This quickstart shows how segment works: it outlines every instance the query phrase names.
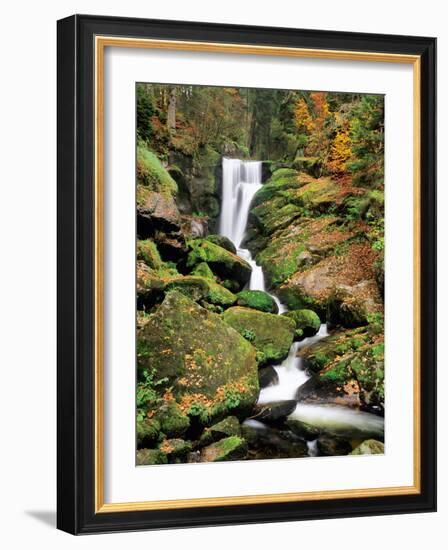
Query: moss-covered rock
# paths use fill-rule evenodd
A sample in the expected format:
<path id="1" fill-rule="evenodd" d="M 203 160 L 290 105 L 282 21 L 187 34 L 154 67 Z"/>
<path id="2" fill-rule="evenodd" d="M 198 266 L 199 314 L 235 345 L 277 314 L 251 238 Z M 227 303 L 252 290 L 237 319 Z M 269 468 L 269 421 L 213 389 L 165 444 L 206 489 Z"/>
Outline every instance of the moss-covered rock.
<path id="1" fill-rule="evenodd" d="M 237 305 L 257 310 L 268 313 L 278 313 L 278 307 L 274 299 L 267 293 L 263 291 L 257 290 L 243 290 L 237 294 Z"/>
<path id="2" fill-rule="evenodd" d="M 139 448 L 144 447 L 150 447 L 154 445 L 159 439 L 161 428 L 160 423 L 154 418 L 143 418 L 140 422 L 137 418 L 137 444 Z"/>
<path id="3" fill-rule="evenodd" d="M 353 450 L 350 454 L 353 455 L 367 455 L 380 454 L 384 454 L 384 443 L 373 439 L 369 439 L 364 441 Z"/>
<path id="4" fill-rule="evenodd" d="M 372 251 L 369 245 L 363 242 L 354 242 L 342 244 L 338 254 L 326 252 L 319 262 L 301 271 L 297 270 L 288 280 L 281 284 L 277 292 L 280 299 L 292 309 L 309 308 L 317 311 L 324 319 L 327 314 L 327 308 L 330 298 L 337 288 L 345 289 L 344 297 L 336 295 L 330 313 L 340 324 L 339 311 L 341 307 L 346 310 L 341 313 L 343 320 L 351 326 L 365 323 L 366 317 L 372 313 L 382 311 L 382 301 L 377 284 L 375 280 L 374 265 L 376 253 Z"/>
<path id="5" fill-rule="evenodd" d="M 240 307 L 232 307 L 224 312 L 223 317 L 224 321 L 252 343 L 258 353 L 257 356 L 259 366 L 280 361 L 286 357 L 292 344 L 295 330 L 295 325 L 293 320 L 283 316 L 260 312 L 252 309 Z"/>
<path id="6" fill-rule="evenodd" d="M 328 299 L 327 306 L 327 321 L 330 326 L 342 326 L 348 328 L 352 328 L 362 326 L 368 324 L 368 319 L 370 314 L 375 312 L 378 308 L 372 297 L 372 292 L 369 292 L 369 282 L 366 281 L 354 287 L 350 287 L 346 285 L 341 285 L 333 289 Z M 371 282 L 370 285 L 375 284 Z"/>
<path id="7" fill-rule="evenodd" d="M 169 438 L 178 438 L 184 436 L 190 426 L 190 419 L 181 409 L 177 403 L 172 399 L 164 399 L 154 411 L 154 420 L 160 425 L 160 431 Z"/>
<path id="8" fill-rule="evenodd" d="M 288 418 L 285 423 L 288 428 L 295 434 L 300 437 L 308 441 L 315 440 L 318 436 L 320 434 L 320 430 L 316 427 L 299 420 L 291 418 Z"/>
<path id="9" fill-rule="evenodd" d="M 178 438 L 174 438 L 170 439 L 166 439 L 160 444 L 159 449 L 161 451 L 166 455 L 169 463 L 176 463 L 185 462 L 186 457 L 190 451 L 191 453 L 192 447 L 191 442 Z"/>
<path id="10" fill-rule="evenodd" d="M 259 389 L 254 347 L 242 337 L 217 315 L 206 310 L 178 291 L 170 291 L 142 330 L 138 342 L 138 369 L 154 369 L 158 379 L 167 378 L 166 388 L 171 388 L 171 395 L 179 404 L 181 410 L 196 422 L 209 425 L 231 414 L 238 416 L 248 414 L 257 400 Z"/>
<path id="11" fill-rule="evenodd" d="M 314 177 L 319 177 L 322 169 L 322 160 L 318 157 L 310 157 L 296 156 L 293 163 L 293 167 L 300 172 L 304 172 Z"/>
<path id="12" fill-rule="evenodd" d="M 308 369 L 317 373 L 298 389 L 297 398 L 304 402 L 313 403 L 331 403 L 363 408 L 375 412 L 381 412 L 384 407 L 384 342 L 382 333 L 377 334 L 374 326 L 348 331 L 344 331 L 333 334 L 328 338 L 308 347 L 301 349 L 300 354 L 304 359 Z"/>
<path id="13" fill-rule="evenodd" d="M 249 281 L 252 269 L 249 263 L 241 258 L 225 249 L 213 243 L 203 239 L 189 240 L 188 246 L 190 250 L 187 261 L 187 267 L 194 268 L 198 263 L 206 262 L 214 273 L 224 280 L 231 279 L 237 282 L 241 288 Z"/>
<path id="14" fill-rule="evenodd" d="M 219 305 L 223 307 L 228 307 L 234 304 L 237 299 L 235 295 L 227 289 L 210 279 L 200 276 L 187 276 L 171 279 L 165 283 L 164 291 L 176 290 L 193 300 L 201 303 L 206 302 L 210 304 Z"/>
<path id="15" fill-rule="evenodd" d="M 163 278 L 162 271 L 150 269 L 143 261 L 137 261 L 136 266 L 136 282 L 137 304 L 138 310 L 149 309 L 156 303 L 162 299 L 164 294 L 165 282 Z"/>
<path id="16" fill-rule="evenodd" d="M 156 243 L 150 239 L 144 240 L 137 240 L 137 260 L 143 261 L 148 267 L 152 269 L 157 270 L 161 269 L 163 265 Z"/>
<path id="17" fill-rule="evenodd" d="M 207 279 L 211 279 L 211 280 L 216 282 L 217 278 L 213 273 L 212 271 L 206 262 L 202 262 L 198 264 L 197 264 L 193 270 L 191 271 L 191 275 L 193 275 L 203 277 Z"/>
<path id="18" fill-rule="evenodd" d="M 284 313 L 285 316 L 292 319 L 295 323 L 296 331 L 296 339 L 300 339 L 304 337 L 308 337 L 313 336 L 319 331 L 321 323 L 319 316 L 315 312 L 311 310 L 305 309 L 295 310 Z"/>
<path id="19" fill-rule="evenodd" d="M 234 436 L 241 436 L 241 429 L 239 421 L 235 416 L 229 416 L 223 420 L 205 429 L 199 440 L 198 445 L 200 447 L 206 446 L 227 437 Z"/>
<path id="20" fill-rule="evenodd" d="M 136 456 L 136 462 L 137 466 L 142 465 L 148 465 L 167 464 L 168 460 L 167 455 L 162 451 L 158 449 L 148 449 L 138 449 Z"/>
<path id="21" fill-rule="evenodd" d="M 211 234 L 206 237 L 206 240 L 221 247 L 234 254 L 238 253 L 237 252 L 236 248 L 232 241 L 227 237 L 223 236 L 224 235 Z"/>
<path id="22" fill-rule="evenodd" d="M 166 196 L 171 196 L 176 194 L 178 189 L 176 183 L 153 152 L 147 149 L 147 147 L 141 143 L 137 144 L 137 186 L 144 187 L 151 191 L 159 192 Z"/>
<path id="23" fill-rule="evenodd" d="M 214 462 L 236 460 L 241 460 L 246 458 L 248 450 L 247 442 L 239 436 L 232 436 L 220 440 L 204 448 L 201 453 L 201 462 Z"/>

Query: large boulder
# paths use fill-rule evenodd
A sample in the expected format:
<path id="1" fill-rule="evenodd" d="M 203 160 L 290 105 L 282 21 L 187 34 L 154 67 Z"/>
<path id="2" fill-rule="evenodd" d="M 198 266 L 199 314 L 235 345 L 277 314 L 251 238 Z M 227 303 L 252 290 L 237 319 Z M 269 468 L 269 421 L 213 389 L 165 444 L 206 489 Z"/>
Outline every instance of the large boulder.
<path id="1" fill-rule="evenodd" d="M 201 453 L 201 462 L 214 462 L 246 459 L 248 450 L 247 442 L 239 436 L 230 436 L 212 444 L 204 448 Z"/>
<path id="2" fill-rule="evenodd" d="M 193 269 L 198 264 L 202 262 L 206 262 L 214 273 L 222 280 L 231 279 L 238 283 L 240 290 L 249 281 L 252 269 L 249 263 L 231 252 L 207 240 L 201 239 L 189 240 L 188 246 L 190 250 L 187 261 L 187 268 Z"/>
<path id="3" fill-rule="evenodd" d="M 274 314 L 278 313 L 278 308 L 277 304 L 272 296 L 265 292 L 260 290 L 243 290 L 237 294 L 237 305 L 239 306 L 246 307 L 268 313 L 272 313 Z"/>
<path id="4" fill-rule="evenodd" d="M 335 287 L 328 298 L 327 309 L 327 322 L 330 327 L 337 326 L 342 326 L 348 328 L 352 328 L 367 325 L 368 321 L 370 315 L 378 310 L 377 304 L 373 298 L 378 290 L 375 281 L 364 281 L 354 286 L 342 285 Z"/>
<path id="5" fill-rule="evenodd" d="M 280 361 L 287 357 L 292 344 L 295 330 L 295 324 L 293 320 L 283 316 L 260 312 L 252 309 L 240 307 L 231 307 L 224 312 L 223 317 L 224 321 L 238 332 L 246 339 L 251 342 L 257 351 L 257 359 L 260 366 Z"/>
<path id="6" fill-rule="evenodd" d="M 300 354 L 304 359 L 308 370 L 315 373 L 306 383 L 299 387 L 296 397 L 301 401 L 307 403 L 330 403 L 350 406 L 381 414 L 384 407 L 384 342 L 382 332 L 377 335 L 375 326 L 344 331 L 335 333 L 326 339 L 300 350 Z"/>
<path id="7" fill-rule="evenodd" d="M 282 400 L 284 401 L 279 401 L 268 403 L 262 405 L 258 405 L 255 407 L 253 416 L 256 420 L 268 423 L 286 419 L 289 415 L 293 413 L 296 407 L 297 403 L 295 400 Z"/>
<path id="8" fill-rule="evenodd" d="M 231 414 L 244 417 L 249 414 L 258 397 L 259 389 L 257 374 L 258 370 L 253 346 L 217 315 L 206 310 L 180 292 L 175 290 L 168 292 L 163 302 L 141 330 L 138 341 L 138 369 L 154 372 L 157 379 L 166 380 L 166 388 L 179 405 L 182 412 L 203 425 L 209 425 Z"/>
<path id="9" fill-rule="evenodd" d="M 237 250 L 235 246 L 231 240 L 227 237 L 223 236 L 224 235 L 211 234 L 206 237 L 206 240 L 221 247 L 234 254 L 236 254 Z"/>
<path id="10" fill-rule="evenodd" d="M 142 238 L 153 237 L 157 231 L 161 231 L 165 233 L 178 232 L 180 229 L 181 221 L 180 214 L 173 196 L 155 192 L 148 191 L 146 188 L 138 190 L 137 215 L 137 234 Z"/>
<path id="11" fill-rule="evenodd" d="M 255 426 L 247 424 L 243 424 L 242 429 L 243 437 L 249 442 L 249 459 L 255 459 L 299 458 L 308 456 L 308 448 L 306 442 L 288 430 L 283 430 L 275 428 L 260 423 Z"/>

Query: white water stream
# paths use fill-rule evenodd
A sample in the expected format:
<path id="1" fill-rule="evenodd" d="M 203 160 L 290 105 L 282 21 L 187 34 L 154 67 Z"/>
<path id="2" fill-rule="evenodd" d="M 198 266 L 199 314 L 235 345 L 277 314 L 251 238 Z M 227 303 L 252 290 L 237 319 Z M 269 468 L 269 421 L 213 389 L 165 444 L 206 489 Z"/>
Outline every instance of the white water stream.
<path id="1" fill-rule="evenodd" d="M 238 255 L 251 265 L 252 273 L 248 289 L 266 291 L 263 269 L 255 263 L 249 250 L 242 248 L 251 204 L 254 195 L 262 186 L 262 162 L 223 158 L 223 185 L 220 227 L 220 234 L 229 238 L 236 246 Z M 384 419 L 372 414 L 348 409 L 342 406 L 299 404 L 290 417 L 307 423 L 316 427 L 336 431 L 350 431 L 361 436 L 366 434 L 382 436 L 384 428 Z M 274 366 L 279 378 L 278 384 L 266 387 L 260 391 L 258 404 L 265 404 L 277 401 L 295 399 L 298 388 L 308 380 L 309 376 L 304 369 L 302 359 L 296 355 L 300 348 L 316 342 L 328 336 L 327 325 L 323 323 L 316 335 L 292 344 L 288 356 L 281 364 Z M 280 314 L 287 311 L 287 307 L 274 295 L 270 294 L 277 304 Z M 309 442 L 309 456 L 315 456 L 316 451 L 314 442 Z M 257 427 L 261 430 L 263 425 Z"/>

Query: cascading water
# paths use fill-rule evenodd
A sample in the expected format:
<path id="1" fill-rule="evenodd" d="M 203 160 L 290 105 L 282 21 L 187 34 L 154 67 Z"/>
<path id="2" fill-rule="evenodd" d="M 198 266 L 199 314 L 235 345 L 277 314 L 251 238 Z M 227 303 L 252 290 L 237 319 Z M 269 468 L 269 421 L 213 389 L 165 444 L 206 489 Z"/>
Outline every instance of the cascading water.
<path id="1" fill-rule="evenodd" d="M 238 255 L 253 267 L 248 289 L 266 291 L 263 269 L 255 263 L 249 250 L 242 247 L 244 240 L 250 207 L 253 197 L 262 186 L 262 162 L 245 160 L 223 158 L 223 185 L 220 227 L 220 234 L 229 238 L 236 246 Z M 344 432 L 351 431 L 356 435 L 382 435 L 384 428 L 384 419 L 369 413 L 348 410 L 343 406 L 311 405 L 299 403 L 290 417 L 320 428 Z M 278 376 L 278 383 L 261 390 L 258 404 L 265 404 L 283 400 L 294 399 L 298 388 L 308 380 L 309 376 L 304 369 L 302 360 L 297 354 L 300 348 L 316 342 L 329 335 L 326 324 L 322 324 L 317 334 L 292 345 L 287 357 L 281 364 L 274 366 Z M 270 294 L 277 304 L 280 315 L 288 309 L 275 295 Z M 314 442 L 309 442 L 309 456 L 315 456 L 317 451 Z M 255 426 L 263 430 L 263 425 L 259 422 L 248 420 Z"/>

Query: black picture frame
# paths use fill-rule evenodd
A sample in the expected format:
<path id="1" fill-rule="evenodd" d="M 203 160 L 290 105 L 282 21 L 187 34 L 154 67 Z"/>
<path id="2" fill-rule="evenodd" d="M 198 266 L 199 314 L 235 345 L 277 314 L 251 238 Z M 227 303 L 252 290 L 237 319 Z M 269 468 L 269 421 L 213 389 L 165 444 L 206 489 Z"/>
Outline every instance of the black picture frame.
<path id="1" fill-rule="evenodd" d="M 435 511 L 436 507 L 436 124 L 436 42 L 435 38 L 247 26 L 78 15 L 58 21 L 57 31 L 58 151 L 57 157 L 58 199 L 58 314 L 57 489 L 58 494 L 57 527 L 72 534 L 153 529 L 396 514 Z M 270 503 L 95 513 L 95 393 L 94 389 L 95 243 L 94 173 L 95 157 L 94 99 L 95 87 L 93 42 L 96 35 L 284 47 L 416 55 L 421 59 L 421 204 L 420 219 L 421 251 L 420 326 L 422 363 L 420 384 L 421 394 L 421 482 L 419 494 Z"/>

